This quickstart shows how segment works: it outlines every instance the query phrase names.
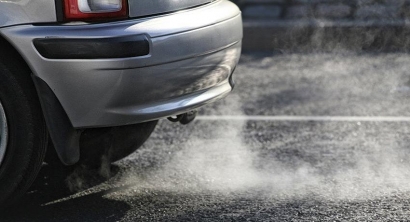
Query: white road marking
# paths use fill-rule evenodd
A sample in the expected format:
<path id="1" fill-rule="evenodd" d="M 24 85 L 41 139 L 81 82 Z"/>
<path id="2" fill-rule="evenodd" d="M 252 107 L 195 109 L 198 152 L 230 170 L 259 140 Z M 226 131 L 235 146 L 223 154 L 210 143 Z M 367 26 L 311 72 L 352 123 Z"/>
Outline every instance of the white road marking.
<path id="1" fill-rule="evenodd" d="M 202 120 L 206 120 L 210 121 L 215 120 L 243 121 L 293 121 L 297 122 L 310 121 L 316 121 L 321 122 L 325 121 L 344 122 L 410 122 L 410 117 L 402 116 L 257 116 L 235 115 L 223 115 L 219 116 L 216 115 L 212 116 L 199 116 L 195 119 Z"/>

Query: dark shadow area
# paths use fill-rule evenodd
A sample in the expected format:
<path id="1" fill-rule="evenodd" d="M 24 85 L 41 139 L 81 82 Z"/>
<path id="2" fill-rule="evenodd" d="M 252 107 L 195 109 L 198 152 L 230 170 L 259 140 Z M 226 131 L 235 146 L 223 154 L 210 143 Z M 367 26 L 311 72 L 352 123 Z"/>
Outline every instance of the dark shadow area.
<path id="1" fill-rule="evenodd" d="M 21 201 L 16 205 L 0 213 L 0 221 L 117 221 L 121 219 L 130 208 L 130 206 L 124 202 L 111 200 L 104 198 L 104 195 L 125 188 L 114 188 L 89 194 L 85 190 L 85 194 L 79 197 L 69 197 L 76 194 L 71 192 L 67 185 L 66 179 L 69 172 L 64 169 L 57 169 L 47 166 L 42 168 L 36 181 Z M 85 171 L 83 176 L 87 176 L 87 187 L 96 186 L 108 180 L 97 175 L 99 173 L 93 170 Z M 112 170 L 114 176 L 119 171 L 113 165 Z"/>

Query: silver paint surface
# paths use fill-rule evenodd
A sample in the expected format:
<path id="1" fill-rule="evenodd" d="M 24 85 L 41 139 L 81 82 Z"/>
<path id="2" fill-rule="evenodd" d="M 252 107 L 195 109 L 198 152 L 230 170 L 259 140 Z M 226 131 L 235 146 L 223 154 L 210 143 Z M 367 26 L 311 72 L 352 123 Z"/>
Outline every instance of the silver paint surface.
<path id="1" fill-rule="evenodd" d="M 223 0 L 193 10 L 157 17 L 91 25 L 59 26 L 34 26 L 30 25 L 11 27 L 0 30 L 0 34 L 6 36 L 22 54 L 35 74 L 46 82 L 54 92 L 68 115 L 74 127 L 78 128 L 89 127 L 122 125 L 136 123 L 178 114 L 203 105 L 227 94 L 231 89 L 228 80 L 239 59 L 241 49 L 242 29 L 242 21 L 239 9 L 233 3 Z M 149 38 L 151 48 L 149 56 L 121 59 L 69 60 L 52 60 L 41 57 L 32 44 L 33 39 L 50 37 L 57 38 L 104 38 L 116 36 L 126 36 L 144 34 Z"/>
<path id="2" fill-rule="evenodd" d="M 8 26 L 12 25 L 21 24 L 27 24 L 47 22 L 56 22 L 56 17 L 55 0 L 0 0 L 0 27 Z"/>
<path id="3" fill-rule="evenodd" d="M 176 11 L 208 3 L 215 0 L 128 0 L 130 17 L 138 17 L 156 14 L 158 14 Z"/>

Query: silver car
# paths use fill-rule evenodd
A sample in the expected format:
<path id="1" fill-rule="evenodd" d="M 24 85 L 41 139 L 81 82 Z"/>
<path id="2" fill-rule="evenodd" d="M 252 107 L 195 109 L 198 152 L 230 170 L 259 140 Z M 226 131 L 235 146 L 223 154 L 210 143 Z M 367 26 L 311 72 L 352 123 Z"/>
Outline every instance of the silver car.
<path id="1" fill-rule="evenodd" d="M 16 201 L 32 184 L 44 160 L 48 163 L 69 165 L 82 164 L 97 166 L 103 162 L 112 162 L 127 156 L 143 144 L 153 131 L 158 119 L 165 118 L 185 124 L 190 122 L 195 116 L 195 109 L 224 97 L 233 89 L 232 75 L 241 54 L 242 26 L 241 14 L 236 5 L 226 0 L 7 0 L 0 3 L 0 205 L 8 205 Z"/>

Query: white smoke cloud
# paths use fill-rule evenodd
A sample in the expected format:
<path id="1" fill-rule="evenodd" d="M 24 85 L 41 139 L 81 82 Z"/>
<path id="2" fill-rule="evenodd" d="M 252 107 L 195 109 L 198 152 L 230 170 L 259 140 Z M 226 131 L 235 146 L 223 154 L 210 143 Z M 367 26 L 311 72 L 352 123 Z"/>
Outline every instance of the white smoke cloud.
<path id="1" fill-rule="evenodd" d="M 255 122 L 251 123 L 243 121 L 206 121 L 198 120 L 191 125 L 185 126 L 172 125 L 163 121 L 151 140 L 139 151 L 123 162 L 129 169 L 121 183 L 132 184 L 135 190 L 144 189 L 178 192 L 205 192 L 236 193 L 249 192 L 273 198 L 313 196 L 317 198 L 336 199 L 364 199 L 410 191 L 410 162 L 403 135 L 397 136 L 394 130 L 397 126 L 386 123 L 297 123 L 272 123 L 268 124 Z M 245 77 L 239 77 L 238 86 L 246 83 L 245 93 L 239 94 L 251 97 L 257 92 L 252 88 L 257 82 L 257 78 L 270 78 L 273 73 L 277 73 L 277 83 L 293 81 L 300 78 L 315 80 L 322 93 L 319 99 L 326 101 L 326 96 L 339 98 L 338 91 L 343 92 L 342 105 L 348 104 L 356 94 L 366 97 L 369 89 L 380 90 L 391 93 L 385 97 L 392 101 L 398 96 L 390 90 L 402 86 L 404 59 L 405 55 L 392 55 L 369 57 L 321 54 L 306 56 L 310 59 L 301 59 L 301 55 L 283 55 L 278 58 L 266 57 L 259 62 L 250 60 L 248 66 L 260 67 L 261 70 Z M 234 93 L 213 110 L 203 111 L 208 115 L 244 115 L 241 109 L 247 103 L 239 95 Z M 389 66 L 389 60 L 401 65 L 395 77 L 392 73 L 373 74 L 379 72 L 387 72 L 383 67 Z M 352 112 L 366 112 L 368 107 L 353 106 Z M 402 134 L 410 133 L 407 126 L 399 125 Z M 351 78 L 350 72 L 366 73 Z M 311 103 L 302 105 L 318 105 L 314 99 Z M 243 72 L 249 72 L 248 67 L 242 66 Z M 346 76 L 340 81 L 334 81 L 341 76 Z M 304 80 L 301 84 L 312 84 Z M 301 73 L 291 71 L 297 68 Z M 288 132 L 280 127 L 287 127 Z M 282 60 L 290 60 L 286 64 Z M 273 93 L 267 89 L 266 93 Z M 264 81 L 267 86 L 270 82 Z M 271 133 L 277 129 L 277 133 Z"/>

